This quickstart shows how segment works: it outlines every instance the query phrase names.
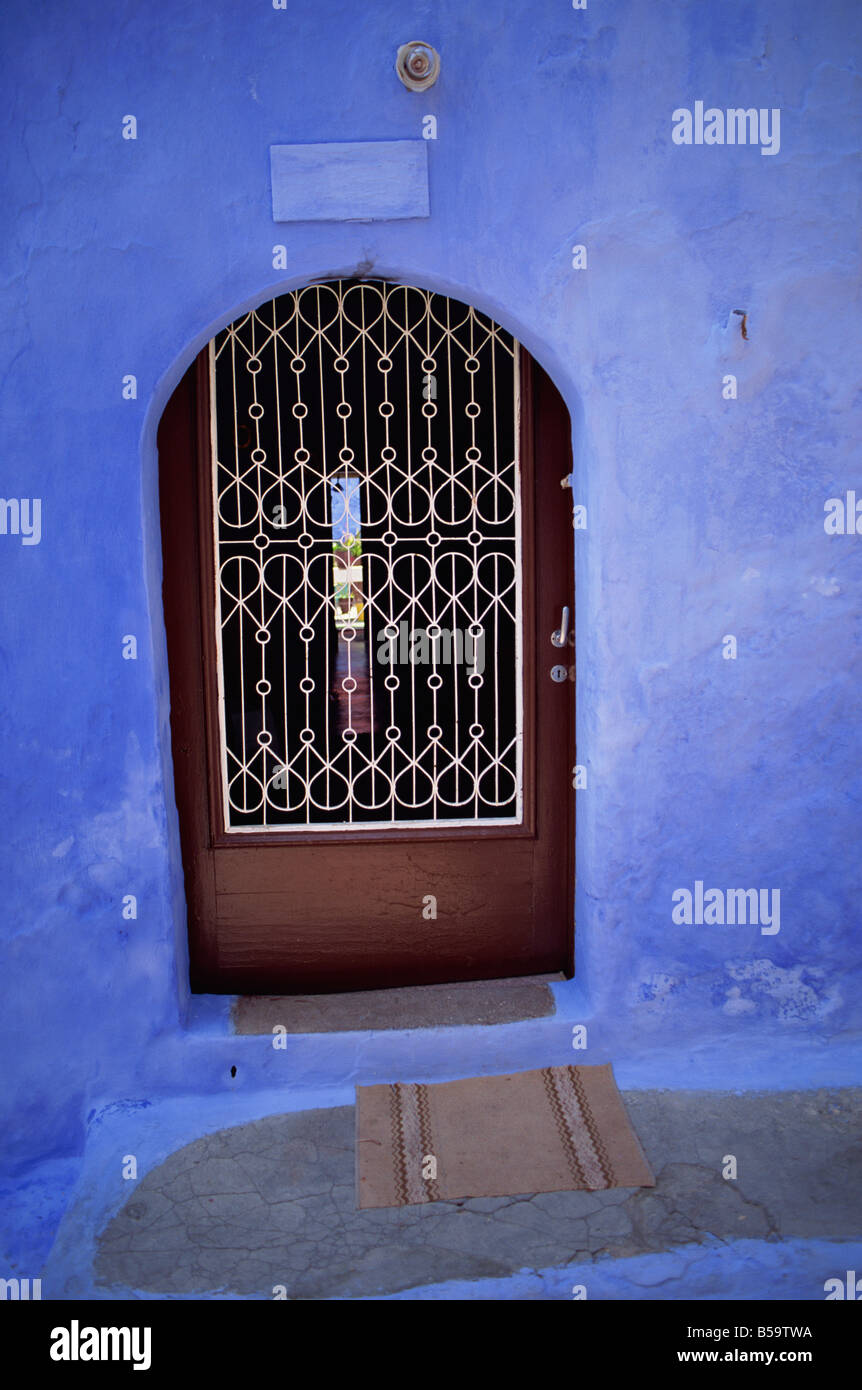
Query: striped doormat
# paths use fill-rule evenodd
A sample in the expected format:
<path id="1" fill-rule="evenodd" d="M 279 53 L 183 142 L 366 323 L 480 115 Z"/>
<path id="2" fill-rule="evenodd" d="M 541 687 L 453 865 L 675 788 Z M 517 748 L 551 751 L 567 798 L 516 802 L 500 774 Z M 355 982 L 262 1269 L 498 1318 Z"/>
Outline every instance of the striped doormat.
<path id="1" fill-rule="evenodd" d="M 357 1087 L 357 1203 L 360 1208 L 378 1208 L 474 1197 L 515 1195 L 566 1190 L 654 1186 L 655 1180 L 627 1116 L 609 1064 L 598 1066 L 559 1066 L 499 1076 L 480 1077 L 432 1085 L 405 1083 Z"/>

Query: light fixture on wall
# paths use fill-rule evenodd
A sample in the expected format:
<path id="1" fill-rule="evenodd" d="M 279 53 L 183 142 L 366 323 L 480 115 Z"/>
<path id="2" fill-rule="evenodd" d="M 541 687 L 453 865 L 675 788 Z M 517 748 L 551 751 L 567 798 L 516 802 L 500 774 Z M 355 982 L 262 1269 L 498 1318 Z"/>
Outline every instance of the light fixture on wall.
<path id="1" fill-rule="evenodd" d="M 436 83 L 440 70 L 440 57 L 436 50 L 430 45 L 422 41 L 412 41 L 401 46 L 398 50 L 396 60 L 396 70 L 400 79 L 409 90 L 422 92 Z"/>

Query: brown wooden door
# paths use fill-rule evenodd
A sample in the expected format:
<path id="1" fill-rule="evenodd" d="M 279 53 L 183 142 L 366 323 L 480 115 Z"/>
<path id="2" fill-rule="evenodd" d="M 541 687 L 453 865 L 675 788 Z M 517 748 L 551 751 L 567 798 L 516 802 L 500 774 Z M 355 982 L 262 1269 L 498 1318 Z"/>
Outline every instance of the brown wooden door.
<path id="1" fill-rule="evenodd" d="M 280 297 L 222 331 L 189 370 L 166 408 L 159 431 L 165 614 L 170 668 L 172 743 L 188 907 L 192 989 L 227 993 L 326 991 L 514 976 L 573 968 L 574 644 L 552 645 L 564 605 L 573 610 L 571 495 L 559 486 L 571 467 L 569 416 L 549 378 L 502 329 L 464 304 L 384 282 L 332 282 Z"/>

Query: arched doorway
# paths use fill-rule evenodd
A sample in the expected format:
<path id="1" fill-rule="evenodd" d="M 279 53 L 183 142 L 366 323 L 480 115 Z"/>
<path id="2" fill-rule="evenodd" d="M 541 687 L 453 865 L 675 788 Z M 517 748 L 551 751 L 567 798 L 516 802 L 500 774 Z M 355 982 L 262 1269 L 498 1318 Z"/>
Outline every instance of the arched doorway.
<path id="1" fill-rule="evenodd" d="M 571 471 L 569 414 L 548 377 L 504 328 L 467 304 L 416 287 L 364 280 L 320 282 L 268 301 L 221 330 L 189 369 L 164 411 L 158 438 L 173 753 L 186 883 L 192 989 L 228 993 L 326 991 L 572 971 L 574 649 L 571 522 L 560 481 Z"/>

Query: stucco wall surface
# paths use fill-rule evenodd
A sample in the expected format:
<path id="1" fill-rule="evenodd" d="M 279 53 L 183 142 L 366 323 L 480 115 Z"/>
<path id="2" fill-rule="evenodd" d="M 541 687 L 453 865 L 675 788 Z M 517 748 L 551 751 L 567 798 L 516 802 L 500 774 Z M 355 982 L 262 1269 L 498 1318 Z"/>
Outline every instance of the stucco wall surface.
<path id="1" fill-rule="evenodd" d="M 720 6 L 676 0 L 558 0 L 344 4 L 342 0 L 173 1 L 6 3 L 0 16 L 6 156 L 0 354 L 0 494 L 40 505 L 40 532 L 0 534 L 2 730 L 4 1154 L 11 1173 L 33 1161 L 62 1164 L 82 1154 L 87 1122 L 112 1104 L 340 1085 L 398 1074 L 433 1078 L 571 1059 L 571 1023 L 587 1022 L 590 1047 L 575 1060 L 615 1060 L 621 1085 L 850 1082 L 860 1031 L 860 535 L 826 533 L 824 504 L 862 486 L 859 451 L 858 276 L 861 9 L 849 0 L 727 0 Z M 226 1000 L 188 999 L 181 868 L 170 756 L 167 662 L 161 604 L 155 428 L 172 390 L 202 344 L 243 309 L 310 280 L 361 273 L 411 282 L 468 299 L 510 329 L 551 372 L 573 415 L 575 501 L 586 507 L 587 528 L 576 533 L 578 756 L 588 783 L 577 795 L 577 978 L 557 988 L 557 1019 L 441 1037 L 397 1033 L 297 1039 L 281 1054 L 264 1039 L 229 1037 Z M 371 222 L 273 223 L 268 155 L 271 144 L 420 139 L 425 114 L 437 116 L 437 139 L 428 142 L 430 217 Z M 745 144 L 675 144 L 673 113 L 696 105 L 780 111 L 780 142 Z M 780 928 L 673 921 L 674 892 L 755 887 L 780 906 Z M 443 58 L 440 82 L 425 94 L 408 93 L 394 74 L 395 49 L 411 37 L 433 42 Z M 137 897 L 137 919 L 123 920 L 122 899 Z M 122 659 L 125 636 L 137 637 L 137 660 Z"/>

